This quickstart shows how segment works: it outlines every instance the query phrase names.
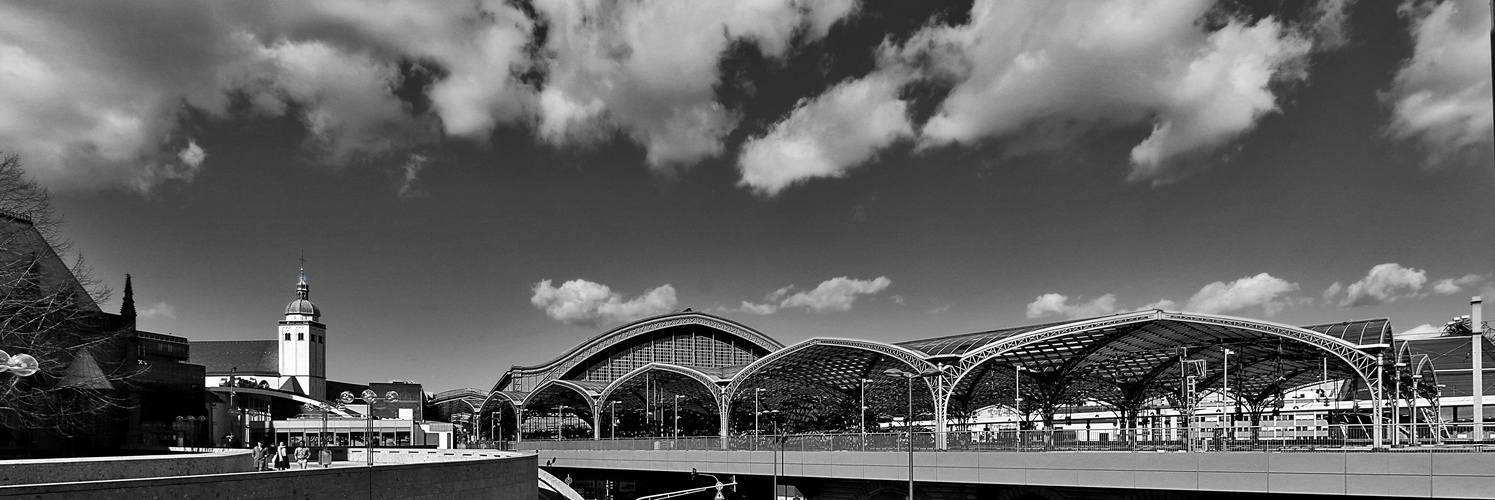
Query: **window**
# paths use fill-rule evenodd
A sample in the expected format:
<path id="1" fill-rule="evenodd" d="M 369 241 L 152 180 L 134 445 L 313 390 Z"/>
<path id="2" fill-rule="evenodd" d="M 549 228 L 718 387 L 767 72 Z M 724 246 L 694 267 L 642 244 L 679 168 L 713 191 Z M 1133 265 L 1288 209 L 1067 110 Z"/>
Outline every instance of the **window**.
<path id="1" fill-rule="evenodd" d="M 305 333 L 298 333 L 297 335 L 297 339 L 298 341 L 305 340 Z"/>
<path id="2" fill-rule="evenodd" d="M 288 341 L 292 339 L 289 337 L 291 336 L 289 332 L 285 332 L 287 333 L 284 333 L 284 340 Z"/>

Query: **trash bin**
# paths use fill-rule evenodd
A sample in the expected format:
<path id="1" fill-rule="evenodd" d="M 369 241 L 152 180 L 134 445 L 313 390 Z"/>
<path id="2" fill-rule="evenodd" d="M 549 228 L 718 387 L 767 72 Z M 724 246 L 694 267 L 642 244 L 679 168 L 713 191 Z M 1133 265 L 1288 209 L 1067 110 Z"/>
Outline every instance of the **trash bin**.
<path id="1" fill-rule="evenodd" d="M 324 448 L 321 451 L 319 455 L 319 464 L 325 468 L 329 467 L 332 460 L 332 451 Z"/>

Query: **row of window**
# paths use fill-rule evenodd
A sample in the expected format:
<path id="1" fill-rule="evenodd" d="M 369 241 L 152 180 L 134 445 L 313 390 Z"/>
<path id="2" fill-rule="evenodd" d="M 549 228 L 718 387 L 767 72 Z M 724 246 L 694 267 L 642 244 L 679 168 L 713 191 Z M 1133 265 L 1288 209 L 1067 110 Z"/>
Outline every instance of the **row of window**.
<path id="1" fill-rule="evenodd" d="M 325 344 L 325 336 L 321 336 L 314 334 L 312 336 L 312 342 L 315 343 Z M 305 340 L 305 332 L 298 332 L 296 335 L 296 340 L 300 341 Z M 289 341 L 291 340 L 291 334 L 288 332 L 284 334 L 284 340 Z"/>

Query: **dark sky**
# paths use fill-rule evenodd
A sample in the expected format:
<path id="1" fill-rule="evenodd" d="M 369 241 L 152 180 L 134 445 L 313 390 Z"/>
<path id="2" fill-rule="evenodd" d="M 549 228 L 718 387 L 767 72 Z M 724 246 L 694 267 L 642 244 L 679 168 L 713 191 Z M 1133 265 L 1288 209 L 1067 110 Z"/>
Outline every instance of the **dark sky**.
<path id="1" fill-rule="evenodd" d="M 330 378 L 349 381 L 417 380 L 432 390 L 490 385 L 512 364 L 535 364 L 628 319 L 689 307 L 737 319 L 787 343 L 821 335 L 895 341 L 1153 307 L 1242 316 L 1295 325 L 1388 316 L 1399 332 L 1466 314 L 1471 294 L 1495 295 L 1489 10 L 1484 2 L 1428 3 L 1400 11 L 1390 2 L 1265 3 L 1093 2 L 1063 3 L 790 2 L 574 3 L 540 1 L 532 4 L 152 3 L 0 3 L 0 150 L 17 154 L 54 193 L 77 247 L 116 290 L 131 272 L 143 328 L 200 340 L 272 338 L 304 252 L 313 297 L 328 324 Z"/>

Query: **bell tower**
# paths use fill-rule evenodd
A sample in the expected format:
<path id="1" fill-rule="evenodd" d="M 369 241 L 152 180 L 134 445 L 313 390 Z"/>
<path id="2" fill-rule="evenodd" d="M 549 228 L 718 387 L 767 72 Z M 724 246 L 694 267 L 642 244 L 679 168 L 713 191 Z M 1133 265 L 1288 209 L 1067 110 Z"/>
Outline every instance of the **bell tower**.
<path id="1" fill-rule="evenodd" d="M 288 304 L 278 328 L 279 356 L 279 382 L 278 389 L 310 396 L 320 400 L 326 400 L 326 369 L 325 360 L 326 346 L 325 325 L 320 322 L 320 311 L 309 299 L 309 287 L 304 270 L 304 258 L 296 287 L 296 299 Z"/>

